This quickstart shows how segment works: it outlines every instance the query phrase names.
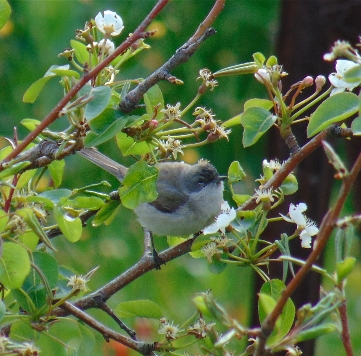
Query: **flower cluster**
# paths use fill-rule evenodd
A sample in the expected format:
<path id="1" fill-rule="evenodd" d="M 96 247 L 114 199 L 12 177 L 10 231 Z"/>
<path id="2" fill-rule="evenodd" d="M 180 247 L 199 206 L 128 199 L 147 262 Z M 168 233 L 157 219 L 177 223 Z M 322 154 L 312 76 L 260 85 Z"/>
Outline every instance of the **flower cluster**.
<path id="1" fill-rule="evenodd" d="M 209 142 L 215 142 L 216 140 L 224 138 L 228 140 L 228 136 L 232 130 L 226 129 L 221 125 L 221 121 L 215 119 L 215 115 L 211 111 L 201 107 L 197 107 L 192 114 L 197 117 L 195 121 L 201 126 L 201 128 L 205 131 L 209 133 L 207 140 Z"/>

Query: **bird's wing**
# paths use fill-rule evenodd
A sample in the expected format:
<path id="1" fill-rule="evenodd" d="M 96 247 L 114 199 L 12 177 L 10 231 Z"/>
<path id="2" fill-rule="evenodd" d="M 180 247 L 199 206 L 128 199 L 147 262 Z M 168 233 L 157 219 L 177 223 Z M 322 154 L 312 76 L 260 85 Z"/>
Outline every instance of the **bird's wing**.
<path id="1" fill-rule="evenodd" d="M 171 213 L 175 211 L 189 200 L 188 195 L 181 191 L 178 187 L 171 183 L 167 180 L 162 180 L 160 183 L 158 179 L 157 188 L 158 194 L 159 194 L 157 199 L 149 204 L 153 206 L 158 210 L 167 213 Z"/>

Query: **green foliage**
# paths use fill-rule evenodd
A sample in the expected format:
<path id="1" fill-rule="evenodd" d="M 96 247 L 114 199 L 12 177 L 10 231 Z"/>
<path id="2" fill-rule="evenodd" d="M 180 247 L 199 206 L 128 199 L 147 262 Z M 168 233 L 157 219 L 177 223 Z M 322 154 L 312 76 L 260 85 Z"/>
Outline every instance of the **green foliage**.
<path id="1" fill-rule="evenodd" d="M 285 284 L 280 280 L 275 279 L 267 282 L 262 286 L 259 296 L 258 311 L 261 323 L 266 317 L 274 308 L 283 291 L 285 288 Z M 275 329 L 271 335 L 268 340 L 268 345 L 272 345 L 277 343 L 283 339 L 287 335 L 291 328 L 293 324 L 295 315 L 295 308 L 294 304 L 290 298 L 283 309 L 281 314 L 276 323 Z"/>
<path id="2" fill-rule="evenodd" d="M 5 25 L 9 18 L 11 13 L 11 8 L 8 3 L 7 0 L 1 0 L 0 3 L 0 29 Z"/>
<path id="3" fill-rule="evenodd" d="M 123 205 L 129 209 L 133 209 L 142 203 L 154 201 L 158 195 L 156 191 L 156 182 L 158 175 L 158 168 L 149 166 L 143 161 L 139 161 L 130 167 L 126 174 L 122 185 L 119 189 L 119 194 Z"/>
<path id="4" fill-rule="evenodd" d="M 120 303 L 115 309 L 116 314 L 120 318 L 136 317 L 147 318 L 160 319 L 163 315 L 161 308 L 155 303 L 149 300 L 137 300 L 135 301 L 129 301 Z"/>
<path id="5" fill-rule="evenodd" d="M 314 112 L 311 116 L 309 124 L 307 128 L 307 133 L 308 137 L 311 137 L 325 129 L 332 124 L 338 122 L 342 121 L 348 118 L 354 114 L 359 111 L 359 98 L 355 94 L 351 93 L 338 93 L 326 99 Z"/>
<path id="6" fill-rule="evenodd" d="M 276 122 L 277 117 L 261 107 L 250 107 L 244 111 L 241 117 L 241 123 L 244 129 L 243 137 L 242 142 L 244 147 L 248 147 L 252 145 L 258 141 L 261 136 L 265 134 L 272 126 Z"/>

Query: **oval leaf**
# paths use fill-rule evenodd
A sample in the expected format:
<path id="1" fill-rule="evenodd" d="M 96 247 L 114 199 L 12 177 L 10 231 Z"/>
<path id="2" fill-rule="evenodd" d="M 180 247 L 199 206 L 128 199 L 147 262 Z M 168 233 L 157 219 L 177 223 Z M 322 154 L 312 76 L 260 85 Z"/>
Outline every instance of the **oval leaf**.
<path id="1" fill-rule="evenodd" d="M 144 95 L 144 100 L 146 107 L 147 114 L 152 118 L 154 117 L 155 107 L 157 107 L 157 113 L 155 117 L 153 118 L 158 119 L 160 118 L 164 115 L 161 111 L 164 107 L 164 101 L 162 92 L 159 87 L 158 85 L 153 85 Z"/>
<path id="2" fill-rule="evenodd" d="M 124 206 L 130 209 L 133 209 L 142 203 L 154 201 L 158 195 L 156 189 L 156 182 L 158 175 L 158 170 L 155 166 L 150 166 L 144 161 L 138 161 L 128 169 L 127 173 L 124 178 L 123 186 L 119 188 L 119 193 L 121 200 Z"/>
<path id="3" fill-rule="evenodd" d="M 325 129 L 332 124 L 338 122 L 342 121 L 354 114 L 359 110 L 359 98 L 355 94 L 343 92 L 334 95 L 328 98 L 323 102 L 319 106 L 311 116 L 307 129 L 307 133 L 308 137 L 311 137 Z"/>
<path id="4" fill-rule="evenodd" d="M 260 321 L 262 322 L 266 317 L 273 309 L 277 301 L 280 297 L 282 292 L 285 288 L 284 283 L 280 280 L 274 279 L 267 282 L 263 285 L 261 289 L 260 298 L 258 306 L 259 314 Z M 292 326 L 294 321 L 295 313 L 295 307 L 291 299 L 288 299 L 284 308 L 281 314 L 276 323 L 275 329 L 267 341 L 267 345 L 272 345 L 278 342 L 288 333 Z"/>
<path id="5" fill-rule="evenodd" d="M 233 183 L 241 181 L 242 179 L 246 177 L 246 174 L 241 166 L 238 161 L 233 161 L 229 167 L 228 172 L 228 179 L 229 183 Z"/>
<path id="6" fill-rule="evenodd" d="M 0 29 L 5 25 L 9 18 L 11 13 L 11 8 L 6 0 L 0 0 Z"/>
<path id="7" fill-rule="evenodd" d="M 4 242 L 2 248 L 2 255 L 0 258 L 0 282 L 7 288 L 12 289 L 16 289 L 21 287 L 26 277 L 30 271 L 30 261 L 29 256 L 26 250 L 21 246 L 17 244 L 10 242 Z"/>
<path id="8" fill-rule="evenodd" d="M 273 125 L 277 118 L 277 117 L 267 110 L 263 108 L 259 107 L 251 107 L 242 114 L 241 119 L 241 123 L 244 128 L 243 138 L 242 142 L 243 142 L 244 147 L 248 147 L 252 145 L 257 142 L 260 137 Z"/>
<path id="9" fill-rule="evenodd" d="M 89 93 L 89 97 L 92 97 L 92 99 L 85 107 L 85 111 L 84 116 L 87 120 L 88 122 L 102 113 L 106 108 L 111 98 L 111 89 L 107 86 L 99 86 L 101 87 L 96 87 L 91 89 Z"/>
<path id="10" fill-rule="evenodd" d="M 143 141 L 141 142 L 137 142 L 131 137 L 122 132 L 119 132 L 116 136 L 117 144 L 119 148 L 124 156 L 131 155 L 143 155 L 150 152 L 151 151 L 151 147 L 147 143 Z"/>
<path id="11" fill-rule="evenodd" d="M 58 224 L 59 228 L 65 237 L 71 242 L 75 242 L 79 240 L 81 236 L 82 232 L 82 222 L 80 218 L 78 217 L 72 217 L 66 214 L 62 214 L 62 213 L 59 208 L 55 208 L 54 211 L 55 217 Z"/>
<path id="12" fill-rule="evenodd" d="M 159 306 L 155 303 L 151 301 L 147 300 L 138 300 L 134 301 L 130 301 L 121 303 L 115 308 L 115 312 L 119 318 L 132 317 L 138 317 L 149 318 L 160 319 L 163 315 L 163 314 Z"/>

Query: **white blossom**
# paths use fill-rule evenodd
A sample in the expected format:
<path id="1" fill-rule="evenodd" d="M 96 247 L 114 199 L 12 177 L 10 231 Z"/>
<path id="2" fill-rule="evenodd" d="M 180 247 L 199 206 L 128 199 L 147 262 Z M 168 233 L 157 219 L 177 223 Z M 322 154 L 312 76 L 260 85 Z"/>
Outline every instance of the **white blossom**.
<path id="1" fill-rule="evenodd" d="M 307 210 L 307 206 L 304 202 L 297 205 L 291 203 L 289 209 L 289 214 L 288 212 L 289 217 L 281 215 L 285 221 L 297 224 L 297 229 L 302 230 L 300 234 L 301 244 L 302 248 L 311 248 L 312 236 L 316 235 L 319 231 L 317 227 L 314 222 L 306 217 L 303 212 Z"/>
<path id="2" fill-rule="evenodd" d="M 255 78 L 261 83 L 266 85 L 266 83 L 271 84 L 271 80 L 269 72 L 266 69 L 262 68 L 261 68 L 254 74 Z"/>
<path id="3" fill-rule="evenodd" d="M 98 29 L 101 32 L 107 36 L 116 36 L 120 34 L 124 27 L 122 18 L 116 13 L 112 11 L 107 10 L 102 14 L 100 11 L 95 18 L 95 22 Z"/>
<path id="4" fill-rule="evenodd" d="M 221 212 L 216 219 L 215 223 L 212 224 L 204 229 L 203 232 L 204 235 L 212 234 L 217 232 L 220 230 L 224 235 L 225 231 L 225 230 L 236 217 L 236 212 L 234 208 L 230 208 L 228 202 L 224 202 L 221 206 Z"/>
<path id="5" fill-rule="evenodd" d="M 99 42 L 98 47 L 105 55 L 109 55 L 113 53 L 115 49 L 115 45 L 114 44 L 111 40 L 107 39 L 103 39 Z"/>
<path id="6" fill-rule="evenodd" d="M 338 60 L 337 59 L 335 69 L 336 67 L 336 73 L 331 73 L 328 78 L 331 83 L 334 87 L 332 90 L 330 95 L 333 95 L 340 92 L 347 90 L 351 91 L 352 90 L 359 85 L 360 85 L 361 81 L 353 82 L 348 82 L 344 80 L 344 73 L 348 70 L 354 67 L 360 65 L 356 63 L 348 60 Z"/>

